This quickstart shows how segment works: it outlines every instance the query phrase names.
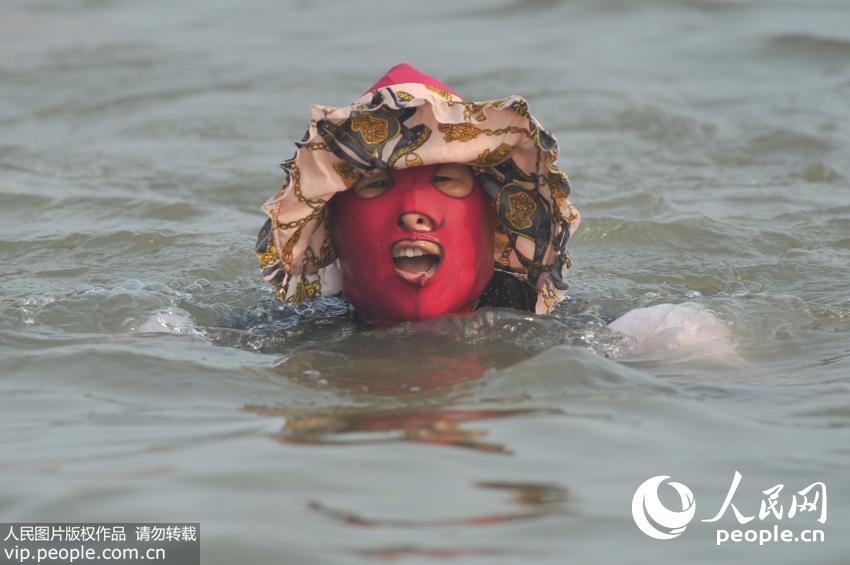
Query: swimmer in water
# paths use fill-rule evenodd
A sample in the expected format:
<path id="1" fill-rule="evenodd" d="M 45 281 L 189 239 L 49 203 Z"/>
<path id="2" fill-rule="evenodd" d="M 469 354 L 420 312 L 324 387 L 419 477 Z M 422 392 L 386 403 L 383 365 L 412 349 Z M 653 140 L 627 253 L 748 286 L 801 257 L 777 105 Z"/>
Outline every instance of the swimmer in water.
<path id="1" fill-rule="evenodd" d="M 527 102 L 519 96 L 468 103 L 446 85 L 406 64 L 394 66 L 354 103 L 344 107 L 313 106 L 309 127 L 292 158 L 281 164 L 286 176 L 279 193 L 262 207 L 269 217 L 258 236 L 256 251 L 264 279 L 274 286 L 278 299 L 293 306 L 317 297 L 343 294 L 363 319 L 381 325 L 472 311 L 483 306 L 509 307 L 542 315 L 550 314 L 567 293 L 566 273 L 571 264 L 565 245 L 579 225 L 579 213 L 569 200 L 570 182 L 556 164 L 558 148 L 555 138 L 530 114 Z M 634 309 L 609 325 L 636 340 L 636 351 L 665 350 L 688 343 L 727 338 L 724 326 L 698 304 L 666 305 Z"/>

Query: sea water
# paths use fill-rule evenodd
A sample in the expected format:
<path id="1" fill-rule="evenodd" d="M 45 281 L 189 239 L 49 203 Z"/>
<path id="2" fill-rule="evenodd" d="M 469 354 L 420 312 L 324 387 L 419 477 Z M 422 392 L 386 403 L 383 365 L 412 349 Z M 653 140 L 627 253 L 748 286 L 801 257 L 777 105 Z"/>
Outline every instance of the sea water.
<path id="1" fill-rule="evenodd" d="M 2 521 L 199 521 L 204 563 L 357 563 L 392 560 L 408 563 L 847 563 L 850 513 L 850 186 L 850 3 L 838 0 L 493 1 L 408 3 L 223 2 L 5 1 L 0 12 L 0 507 Z M 557 137 L 583 223 L 572 241 L 571 300 L 555 319 L 501 309 L 378 330 L 362 326 L 341 299 L 326 299 L 292 310 L 278 306 L 257 273 L 252 243 L 264 219 L 258 208 L 282 182 L 277 163 L 290 156 L 307 123 L 309 104 L 348 104 L 392 65 L 404 60 L 432 74 L 471 100 L 523 94 L 535 116 Z M 712 354 L 664 347 L 638 354 L 605 324 L 634 308 L 689 303 L 711 313 L 728 332 L 732 347 Z M 670 476 L 693 491 L 696 517 L 678 538 L 659 542 L 639 531 L 631 506 L 638 485 L 655 476 Z M 824 543 L 716 544 L 716 528 L 772 527 L 824 529 Z M 812 512 L 788 518 L 792 494 L 822 480 L 830 503 L 825 525 Z M 737 470 L 742 477 L 732 502 L 755 521 L 740 526 L 730 509 L 719 523 L 706 523 L 721 507 Z M 785 516 L 758 518 L 765 491 L 778 484 Z"/>

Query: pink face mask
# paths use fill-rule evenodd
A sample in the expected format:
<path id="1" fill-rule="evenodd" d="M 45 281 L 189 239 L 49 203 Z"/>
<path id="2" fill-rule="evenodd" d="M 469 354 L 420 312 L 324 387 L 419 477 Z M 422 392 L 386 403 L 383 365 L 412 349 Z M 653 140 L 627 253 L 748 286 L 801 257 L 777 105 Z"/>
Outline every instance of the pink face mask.
<path id="1" fill-rule="evenodd" d="M 335 196 L 330 202 L 332 232 L 342 271 L 343 293 L 364 318 L 373 321 L 393 322 L 431 318 L 447 314 L 471 311 L 489 282 L 493 272 L 493 256 L 495 215 L 491 205 L 468 167 L 456 163 L 416 167 L 363 177 L 350 189 Z"/>

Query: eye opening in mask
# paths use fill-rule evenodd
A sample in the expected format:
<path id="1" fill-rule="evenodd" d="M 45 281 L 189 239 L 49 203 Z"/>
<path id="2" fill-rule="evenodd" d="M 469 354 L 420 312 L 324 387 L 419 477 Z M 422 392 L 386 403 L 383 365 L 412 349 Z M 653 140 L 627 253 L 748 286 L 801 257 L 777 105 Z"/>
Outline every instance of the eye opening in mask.
<path id="1" fill-rule="evenodd" d="M 470 195 L 475 185 L 474 178 L 471 168 L 465 165 L 457 163 L 448 163 L 440 166 L 435 172 L 432 178 L 432 184 L 439 190 L 450 197 L 457 198 L 463 198 Z"/>
<path id="2" fill-rule="evenodd" d="M 350 188 L 357 197 L 365 199 L 372 199 L 382 195 L 388 191 L 393 186 L 393 179 L 387 171 L 379 171 L 373 174 L 364 175 Z"/>

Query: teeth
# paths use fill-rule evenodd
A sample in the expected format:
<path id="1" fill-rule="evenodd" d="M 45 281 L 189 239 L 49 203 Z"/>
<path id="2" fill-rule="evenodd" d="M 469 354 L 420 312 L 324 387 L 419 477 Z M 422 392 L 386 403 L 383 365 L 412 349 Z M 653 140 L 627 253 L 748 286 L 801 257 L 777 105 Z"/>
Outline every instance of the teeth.
<path id="1" fill-rule="evenodd" d="M 407 248 L 398 250 L 394 253 L 394 257 L 416 257 L 425 255 L 425 252 L 423 250 L 416 248 Z"/>

